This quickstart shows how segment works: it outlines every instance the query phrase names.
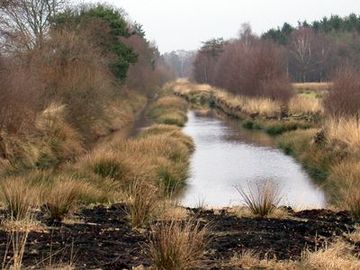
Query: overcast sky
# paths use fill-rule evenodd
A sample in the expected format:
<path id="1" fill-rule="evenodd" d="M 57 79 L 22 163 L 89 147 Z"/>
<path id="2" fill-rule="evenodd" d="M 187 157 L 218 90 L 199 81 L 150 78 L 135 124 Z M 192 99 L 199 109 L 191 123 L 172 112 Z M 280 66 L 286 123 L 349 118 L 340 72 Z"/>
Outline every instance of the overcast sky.
<path id="1" fill-rule="evenodd" d="M 255 33 L 260 34 L 271 28 L 279 26 L 286 22 L 296 25 L 298 21 L 306 20 L 310 22 L 317 19 L 334 14 L 344 16 L 353 13 L 360 14 L 360 0 L 303 0 L 299 1 L 293 0 L 107 0 L 109 1 L 89 0 L 95 2 L 107 2 L 125 9 L 132 20 L 141 23 L 144 27 L 148 39 L 155 41 L 159 49 L 162 53 L 179 49 L 193 50 L 201 47 L 201 42 L 215 37 L 222 37 L 226 39 L 237 36 L 238 31 L 244 22 L 250 23 Z"/>

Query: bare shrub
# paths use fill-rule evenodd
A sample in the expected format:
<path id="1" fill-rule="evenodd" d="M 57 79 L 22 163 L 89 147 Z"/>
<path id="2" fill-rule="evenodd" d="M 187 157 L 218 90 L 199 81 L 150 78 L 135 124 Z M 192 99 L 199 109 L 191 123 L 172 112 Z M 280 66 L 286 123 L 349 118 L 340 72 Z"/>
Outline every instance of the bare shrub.
<path id="1" fill-rule="evenodd" d="M 349 66 L 345 66 L 337 71 L 333 77 L 333 85 L 331 89 L 324 99 L 324 105 L 327 112 L 332 115 L 339 116 L 357 116 L 359 119 L 360 109 L 360 76 L 359 78 L 360 69 Z"/>
<path id="2" fill-rule="evenodd" d="M 194 70 L 195 78 L 198 78 L 198 82 L 202 83 L 206 82 L 225 89 L 239 95 L 263 97 L 280 100 L 285 102 L 289 100 L 292 94 L 291 86 L 286 72 L 285 59 L 284 53 L 280 47 L 269 41 L 260 39 L 251 33 L 251 30 L 248 26 L 242 33 L 240 39 L 221 44 L 221 49 L 216 52 L 216 57 L 210 57 L 201 50 L 198 53 L 197 59 L 194 64 Z M 200 80 L 198 74 L 202 74 Z"/>
<path id="3" fill-rule="evenodd" d="M 157 56 L 158 53 L 157 48 L 142 37 L 138 35 L 134 35 L 126 39 L 121 39 L 128 47 L 132 48 L 137 55 L 137 62 L 129 67 L 129 69 L 127 73 L 126 82 L 127 85 L 130 89 L 139 91 L 148 95 L 152 95 L 157 86 L 158 87 L 164 83 L 174 78 L 171 68 L 167 66 L 163 60 Z"/>
<path id="4" fill-rule="evenodd" d="M 272 213 L 279 203 L 281 198 L 280 195 L 279 188 L 273 181 L 267 180 L 268 181 L 254 183 L 256 184 L 252 186 L 249 182 L 248 185 L 248 189 L 246 190 L 241 187 L 235 187 L 243 199 L 246 206 L 250 209 L 253 214 L 258 215 L 262 217 L 266 216 Z"/>
<path id="5" fill-rule="evenodd" d="M 190 220 L 183 222 L 179 222 L 174 220 L 168 223 L 162 222 L 151 226 L 150 242 L 148 248 L 149 255 L 152 260 L 154 265 L 157 269 L 168 270 L 193 269 L 198 263 L 204 252 L 207 242 L 206 238 L 207 232 L 207 227 L 201 227 L 200 223 Z"/>
<path id="6" fill-rule="evenodd" d="M 40 82 L 33 77 L 30 71 L 26 69 L 24 65 L 18 60 L 7 58 L 0 62 L 0 129 L 11 134 L 23 133 L 33 126 L 33 123 L 35 119 L 39 95 L 42 88 Z"/>
<path id="7" fill-rule="evenodd" d="M 48 89 L 42 93 L 40 101 L 43 107 L 47 107 L 50 103 L 64 104 L 67 108 L 67 115 L 66 119 L 71 125 L 75 127 L 88 142 L 94 140 L 97 135 L 96 124 L 100 119 L 106 123 L 106 118 L 104 114 L 104 108 L 107 103 L 115 93 L 114 78 L 107 65 L 106 60 L 102 56 L 101 49 L 93 46 L 87 40 L 87 36 L 72 31 L 60 30 L 51 32 L 51 38 L 46 42 L 42 48 L 33 51 L 30 56 L 31 69 L 41 81 Z"/>

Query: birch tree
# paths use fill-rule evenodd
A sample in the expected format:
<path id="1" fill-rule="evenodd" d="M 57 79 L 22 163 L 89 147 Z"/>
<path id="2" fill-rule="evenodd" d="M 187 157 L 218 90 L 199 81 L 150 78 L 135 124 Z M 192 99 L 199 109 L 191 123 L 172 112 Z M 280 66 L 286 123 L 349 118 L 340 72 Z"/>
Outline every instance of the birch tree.
<path id="1" fill-rule="evenodd" d="M 3 49 L 12 50 L 17 49 L 28 50 L 37 47 L 41 47 L 50 27 L 52 20 L 58 12 L 60 12 L 65 8 L 66 0 L 1 0 L 0 5 L 0 39 Z"/>

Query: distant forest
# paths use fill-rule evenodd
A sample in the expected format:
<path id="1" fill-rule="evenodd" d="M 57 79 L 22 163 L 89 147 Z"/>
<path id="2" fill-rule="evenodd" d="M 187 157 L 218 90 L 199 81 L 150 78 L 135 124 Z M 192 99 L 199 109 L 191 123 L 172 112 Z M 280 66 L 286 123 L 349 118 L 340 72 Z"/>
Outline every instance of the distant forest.
<path id="1" fill-rule="evenodd" d="M 259 37 L 252 32 L 250 25 L 244 24 L 240 31 L 240 35 L 237 39 L 225 40 L 219 38 L 206 41 L 196 55 L 193 66 L 193 78 L 197 81 L 207 83 L 214 83 L 215 77 L 224 76 L 224 64 L 218 65 L 219 61 L 224 61 L 224 55 L 229 54 L 229 50 L 237 43 L 247 46 L 259 43 L 250 41 L 258 40 L 259 42 L 272 43 L 277 47 L 277 51 L 278 57 L 283 61 L 283 68 L 292 80 L 299 82 L 311 81 L 315 82 L 328 81 L 339 67 L 348 66 L 360 67 L 360 16 L 353 14 L 346 17 L 333 16 L 309 23 L 305 21 L 299 22 L 297 26 L 293 26 L 287 23 L 280 27 L 268 31 Z M 239 54 L 240 50 L 234 50 L 233 55 L 228 56 L 228 65 L 235 58 L 245 57 L 246 54 L 235 56 L 234 54 Z M 237 67 L 230 68 L 230 72 L 240 69 L 238 64 Z M 239 63 L 247 60 L 238 59 Z"/>
<path id="2" fill-rule="evenodd" d="M 348 65 L 360 66 L 360 16 L 353 13 L 346 17 L 341 17 L 334 15 L 329 18 L 325 17 L 321 20 L 310 23 L 306 22 L 299 22 L 296 27 L 291 26 L 290 24 L 286 23 L 280 28 L 270 30 L 262 35 L 262 39 L 268 39 L 273 41 L 282 46 L 286 52 L 288 67 L 288 72 L 295 81 L 321 81 L 328 80 L 329 77 L 339 66 Z"/>

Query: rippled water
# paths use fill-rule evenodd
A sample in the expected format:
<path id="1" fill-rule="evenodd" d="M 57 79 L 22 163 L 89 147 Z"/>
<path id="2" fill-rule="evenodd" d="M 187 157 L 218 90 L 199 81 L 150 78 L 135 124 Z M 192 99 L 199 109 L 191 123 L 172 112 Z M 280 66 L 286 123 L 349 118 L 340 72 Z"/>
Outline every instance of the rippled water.
<path id="1" fill-rule="evenodd" d="M 245 188 L 252 183 L 269 180 L 275 182 L 280 188 L 282 199 L 281 204 L 299 208 L 320 208 L 325 206 L 325 197 L 321 189 L 314 185 L 309 177 L 299 164 L 291 157 L 284 154 L 274 146 L 273 138 L 261 132 L 249 131 L 242 128 L 239 121 L 231 120 L 221 120 L 216 117 L 200 116 L 190 111 L 188 123 L 184 128 L 184 132 L 192 137 L 196 145 L 196 149 L 191 160 L 191 176 L 188 180 L 188 185 L 182 196 L 181 200 L 183 205 L 193 207 L 204 205 L 211 207 L 222 207 L 241 204 L 242 200 L 234 186 L 241 186 Z"/>

